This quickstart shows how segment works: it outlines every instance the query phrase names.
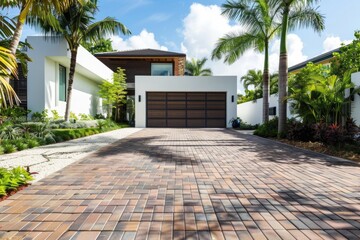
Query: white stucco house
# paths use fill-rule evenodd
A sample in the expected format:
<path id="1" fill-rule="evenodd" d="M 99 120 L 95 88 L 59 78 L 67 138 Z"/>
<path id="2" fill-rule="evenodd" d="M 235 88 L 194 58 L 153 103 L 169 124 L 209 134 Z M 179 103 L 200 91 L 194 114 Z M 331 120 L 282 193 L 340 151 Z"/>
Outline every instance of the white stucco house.
<path id="1" fill-rule="evenodd" d="M 27 86 L 27 107 L 33 112 L 40 112 L 45 109 L 49 110 L 57 110 L 60 115 L 64 116 L 67 96 L 67 86 L 70 62 L 70 51 L 65 40 L 56 41 L 50 38 L 45 39 L 43 36 L 29 36 L 26 41 L 32 46 L 32 49 L 28 49 L 27 53 L 33 61 L 28 63 Z M 76 70 L 74 78 L 71 108 L 71 112 L 78 114 L 94 114 L 103 112 L 101 100 L 98 96 L 99 84 L 104 80 L 111 80 L 113 71 L 106 66 L 84 48 L 80 46 L 78 50 Z"/>
<path id="2" fill-rule="evenodd" d="M 231 127 L 230 120 L 237 117 L 236 102 L 237 80 L 236 76 L 215 76 L 203 77 L 181 76 L 181 68 L 184 67 L 185 55 L 176 53 L 153 50 L 141 50 L 110 53 L 104 59 L 104 54 L 99 54 L 95 57 L 81 46 L 78 51 L 76 70 L 73 87 L 71 111 L 76 114 L 94 114 L 103 112 L 101 100 L 98 96 L 99 86 L 103 80 L 111 80 L 113 71 L 124 62 L 129 64 L 129 60 L 123 60 L 123 55 L 133 54 L 138 61 L 124 68 L 134 82 L 128 91 L 129 96 L 135 100 L 135 126 L 140 128 L 147 127 L 207 128 L 222 128 Z M 40 112 L 44 110 L 57 110 L 60 115 L 64 115 L 67 97 L 67 85 L 70 62 L 70 53 L 66 41 L 52 41 L 41 36 L 27 37 L 28 43 L 33 47 L 26 52 L 33 61 L 28 63 L 27 88 L 27 108 L 34 112 Z"/>

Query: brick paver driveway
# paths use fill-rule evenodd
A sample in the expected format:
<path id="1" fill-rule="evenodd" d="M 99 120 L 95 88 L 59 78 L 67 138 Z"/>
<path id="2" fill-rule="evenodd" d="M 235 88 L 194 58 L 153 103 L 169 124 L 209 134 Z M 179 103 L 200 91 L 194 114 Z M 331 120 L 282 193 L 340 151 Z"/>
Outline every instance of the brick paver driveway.
<path id="1" fill-rule="evenodd" d="M 145 129 L 63 169 L 0 203 L 0 238 L 57 239 L 150 239 L 323 239 L 358 239 L 360 235 L 360 165 L 335 160 L 248 135 L 242 135 L 231 130 L 213 129 Z"/>

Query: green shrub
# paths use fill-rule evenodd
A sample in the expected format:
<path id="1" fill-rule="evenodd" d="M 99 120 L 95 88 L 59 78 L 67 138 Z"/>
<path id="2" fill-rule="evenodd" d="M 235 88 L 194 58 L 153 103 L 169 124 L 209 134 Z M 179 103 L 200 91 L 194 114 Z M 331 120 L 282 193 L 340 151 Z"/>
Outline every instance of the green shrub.
<path id="1" fill-rule="evenodd" d="M 39 122 L 45 122 L 49 120 L 48 111 L 47 109 L 46 109 L 41 112 L 34 112 L 31 117 L 32 121 Z"/>
<path id="2" fill-rule="evenodd" d="M 292 119 L 288 121 L 287 126 L 287 131 L 286 138 L 290 140 L 303 141 L 303 142 L 312 141 L 314 140 L 315 132 L 314 127 L 308 124 L 305 124 L 294 119 Z"/>
<path id="3" fill-rule="evenodd" d="M 25 110 L 24 108 L 16 106 L 12 107 L 6 108 L 0 108 L 0 114 L 1 118 L 7 121 L 9 121 L 13 123 L 18 123 L 23 122 L 27 120 L 27 115 L 32 111 L 30 110 Z"/>
<path id="4" fill-rule="evenodd" d="M 78 119 L 77 115 L 75 113 L 71 112 L 70 113 L 70 119 L 77 121 Z"/>
<path id="5" fill-rule="evenodd" d="M 21 167 L 17 167 L 12 169 L 0 168 L 0 196 L 5 196 L 9 192 L 16 190 L 21 186 L 28 184 L 29 181 L 33 180 L 33 178 L 25 169 Z"/>
<path id="6" fill-rule="evenodd" d="M 0 154 L 4 154 L 4 149 L 0 144 Z"/>
<path id="7" fill-rule="evenodd" d="M 4 153 L 12 153 L 17 151 L 16 145 L 15 147 L 14 145 L 9 143 L 4 143 L 6 144 L 2 144 L 3 150 L 4 148 Z"/>
<path id="8" fill-rule="evenodd" d="M 0 139 L 6 139 L 13 140 L 18 138 L 22 136 L 22 132 L 20 128 L 19 127 L 15 127 L 11 125 L 7 125 L 7 126 L 1 128 L 0 131 Z"/>
<path id="9" fill-rule="evenodd" d="M 261 125 L 254 131 L 254 135 L 256 135 L 267 138 L 272 137 L 277 137 L 278 122 L 278 118 L 277 117 L 275 118 L 268 121 L 268 122 Z"/>
<path id="10" fill-rule="evenodd" d="M 38 141 L 35 139 L 27 139 L 27 142 L 28 148 L 32 148 L 36 147 L 40 145 Z"/>
<path id="11" fill-rule="evenodd" d="M 63 119 L 62 118 L 59 114 L 57 110 L 51 110 L 52 114 L 52 119 L 56 121 L 57 120 Z"/>
<path id="12" fill-rule="evenodd" d="M 93 120 L 94 118 L 89 114 L 85 114 L 81 113 L 79 114 L 80 120 Z"/>
<path id="13" fill-rule="evenodd" d="M 27 144 L 23 142 L 24 140 L 25 139 L 20 139 L 15 142 L 14 143 L 14 144 L 19 152 L 20 151 L 21 151 L 29 148 Z"/>
<path id="14" fill-rule="evenodd" d="M 101 132 L 101 131 L 97 129 L 87 128 L 82 128 L 80 129 L 59 129 L 53 130 L 53 132 L 55 136 L 55 138 L 60 138 L 64 140 L 76 139 L 77 138 L 84 137 L 90 135 L 96 134 Z"/>

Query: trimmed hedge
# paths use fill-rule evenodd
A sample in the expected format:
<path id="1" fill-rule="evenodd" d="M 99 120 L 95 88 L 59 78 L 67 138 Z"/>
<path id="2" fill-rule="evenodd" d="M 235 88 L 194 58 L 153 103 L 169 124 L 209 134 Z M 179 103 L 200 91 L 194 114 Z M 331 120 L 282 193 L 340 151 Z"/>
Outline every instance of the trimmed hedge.
<path id="1" fill-rule="evenodd" d="M 69 140 L 80 138 L 92 135 L 101 133 L 118 129 L 128 127 L 128 125 L 119 125 L 114 127 L 108 128 L 101 128 L 103 129 L 97 128 L 88 128 L 68 129 L 55 129 L 52 131 L 54 135 L 56 142 L 68 141 Z"/>

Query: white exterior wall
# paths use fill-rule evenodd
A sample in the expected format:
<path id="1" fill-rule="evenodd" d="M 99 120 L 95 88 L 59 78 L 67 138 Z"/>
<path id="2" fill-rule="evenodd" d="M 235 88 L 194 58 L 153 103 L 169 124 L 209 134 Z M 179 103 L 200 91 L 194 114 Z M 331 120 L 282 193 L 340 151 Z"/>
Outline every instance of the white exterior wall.
<path id="1" fill-rule="evenodd" d="M 28 50 L 28 54 L 32 61 L 28 63 L 28 75 L 27 79 L 28 83 L 28 108 L 34 112 L 39 112 L 45 109 L 58 111 L 60 115 L 64 115 L 65 111 L 66 102 L 59 101 L 59 65 L 66 67 L 67 73 L 66 77 L 68 81 L 68 77 L 70 62 L 70 53 L 65 40 L 55 41 L 39 36 L 34 37 L 28 37 L 27 40 L 33 48 Z M 77 114 L 81 113 L 94 115 L 102 112 L 101 101 L 97 93 L 99 89 L 98 85 L 104 80 L 111 80 L 113 72 L 90 53 L 81 46 L 78 50 L 76 70 L 73 86 L 71 107 L 71 111 Z"/>
<path id="2" fill-rule="evenodd" d="M 261 98 L 254 101 L 252 101 L 240 104 L 237 105 L 237 116 L 243 121 L 249 124 L 260 124 L 262 123 L 263 105 L 263 98 Z M 269 98 L 269 108 L 274 107 L 276 107 L 276 115 L 277 117 L 278 115 L 278 95 L 274 94 L 271 94 Z M 288 118 L 292 118 L 293 117 L 291 114 L 289 104 L 288 102 L 288 107 L 287 112 Z M 270 120 L 271 119 L 276 116 L 274 116 L 270 116 Z"/>
<path id="3" fill-rule="evenodd" d="M 355 120 L 357 125 L 360 125 L 360 96 L 357 94 L 355 94 L 353 103 L 352 101 L 351 104 L 351 117 Z M 351 76 L 352 81 L 355 85 L 356 88 L 360 87 L 360 72 L 356 72 L 358 73 L 353 73 Z"/>
<path id="4" fill-rule="evenodd" d="M 135 76 L 135 121 L 136 127 L 142 128 L 146 127 L 146 92 L 152 92 L 156 91 L 163 92 L 226 92 L 227 94 L 226 100 L 227 104 L 226 108 L 227 116 L 227 127 L 231 127 L 230 120 L 236 117 L 237 80 L 235 76 L 217 76 L 205 77 L 183 76 Z M 231 102 L 231 97 L 234 96 L 234 102 Z M 139 102 L 139 96 L 141 96 L 141 102 Z"/>

